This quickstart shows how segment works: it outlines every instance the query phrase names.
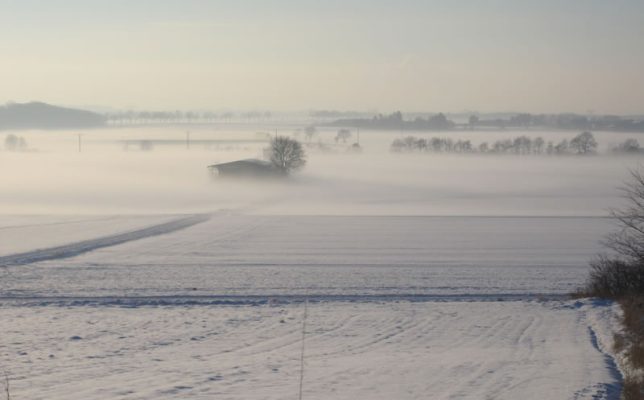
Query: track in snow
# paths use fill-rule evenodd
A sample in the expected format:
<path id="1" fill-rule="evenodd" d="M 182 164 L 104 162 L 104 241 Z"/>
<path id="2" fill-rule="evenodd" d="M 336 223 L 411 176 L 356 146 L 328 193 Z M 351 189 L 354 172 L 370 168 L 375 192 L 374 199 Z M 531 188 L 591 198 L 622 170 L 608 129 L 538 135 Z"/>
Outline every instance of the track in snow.
<path id="1" fill-rule="evenodd" d="M 71 257 L 97 249 L 116 245 L 131 241 L 164 234 L 176 231 L 182 229 L 207 221 L 210 217 L 204 214 L 198 214 L 189 216 L 165 223 L 152 226 L 128 232 L 69 244 L 50 248 L 42 249 L 0 257 L 0 266 L 19 265 L 29 264 L 42 261 L 66 258 Z"/>
<path id="2" fill-rule="evenodd" d="M 132 308 L 150 306 L 242 306 L 278 305 L 282 306 L 302 304 L 306 301 L 310 303 L 325 303 L 334 302 L 357 303 L 406 302 L 429 302 L 433 303 L 456 302 L 509 302 L 566 300 L 570 296 L 561 294 L 530 294 L 497 293 L 491 294 L 466 295 L 462 294 L 446 295 L 408 294 L 388 294 L 374 295 L 366 294 L 344 295 L 320 294 L 294 295 L 284 294 L 274 295 L 268 294 L 246 295 L 168 295 L 148 296 L 144 295 L 136 296 L 26 296 L 22 295 L 8 296 L 0 296 L 0 306 L 59 306 L 63 307 L 78 306 L 96 307 L 101 306 L 115 306 Z"/>

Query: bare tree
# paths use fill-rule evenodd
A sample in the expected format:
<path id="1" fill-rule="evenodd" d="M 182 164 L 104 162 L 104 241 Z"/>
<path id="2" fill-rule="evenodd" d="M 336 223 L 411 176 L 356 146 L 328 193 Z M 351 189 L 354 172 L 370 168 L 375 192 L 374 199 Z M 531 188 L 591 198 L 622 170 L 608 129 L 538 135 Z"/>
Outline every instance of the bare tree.
<path id="1" fill-rule="evenodd" d="M 17 149 L 19 142 L 19 140 L 17 136 L 12 134 L 10 134 L 5 138 L 4 145 L 5 149 L 11 151 L 13 151 Z"/>
<path id="2" fill-rule="evenodd" d="M 618 153 L 641 153 L 641 148 L 639 143 L 636 139 L 630 138 L 624 141 L 613 148 L 611 152 Z"/>
<path id="3" fill-rule="evenodd" d="M 470 129 L 474 129 L 479 123 L 480 121 L 478 116 L 476 115 L 471 115 L 469 118 L 468 122 Z"/>
<path id="4" fill-rule="evenodd" d="M 563 140 L 554 146 L 554 154 L 556 154 L 560 155 L 565 154 L 569 152 L 569 143 L 567 139 L 563 139 Z"/>
<path id="5" fill-rule="evenodd" d="M 308 126 L 304 129 L 304 133 L 306 138 L 309 143 L 318 132 L 316 127 L 311 125 L 312 126 Z"/>
<path id="6" fill-rule="evenodd" d="M 604 244 L 609 248 L 613 250 L 619 255 L 631 262 L 644 264 L 644 176 L 642 170 L 630 170 L 630 180 L 623 185 L 621 189 L 626 205 L 622 208 L 611 210 L 611 216 L 618 222 L 619 229 L 606 237 Z"/>
<path id="7" fill-rule="evenodd" d="M 542 137 L 538 137 L 533 140 L 532 145 L 532 150 L 534 154 L 542 154 L 544 149 L 545 142 L 543 138 Z"/>
<path id="8" fill-rule="evenodd" d="M 273 166 L 285 174 L 288 174 L 303 168 L 306 163 L 306 155 L 302 145 L 296 140 L 283 136 L 279 136 L 272 139 L 270 146 L 270 160 Z"/>
<path id="9" fill-rule="evenodd" d="M 572 139 L 569 144 L 570 148 L 574 150 L 578 154 L 593 154 L 596 150 L 598 145 L 592 133 L 588 132 L 583 132 Z"/>
<path id="10" fill-rule="evenodd" d="M 10 133 L 5 139 L 4 144 L 5 149 L 9 151 L 22 151 L 26 150 L 28 146 L 26 140 L 22 137 L 17 136 Z"/>
<path id="11" fill-rule="evenodd" d="M 342 140 L 344 144 L 351 136 L 351 131 L 343 128 L 338 131 L 336 135 L 335 140 L 337 142 L 340 140 Z"/>
<path id="12" fill-rule="evenodd" d="M 586 286 L 581 292 L 587 295 L 612 298 L 621 298 L 627 295 L 644 293 L 644 176 L 642 170 L 631 170 L 631 179 L 621 188 L 625 206 L 612 210 L 611 214 L 617 223 L 618 229 L 605 237 L 603 244 L 614 253 L 599 255 L 591 264 L 591 271 Z"/>

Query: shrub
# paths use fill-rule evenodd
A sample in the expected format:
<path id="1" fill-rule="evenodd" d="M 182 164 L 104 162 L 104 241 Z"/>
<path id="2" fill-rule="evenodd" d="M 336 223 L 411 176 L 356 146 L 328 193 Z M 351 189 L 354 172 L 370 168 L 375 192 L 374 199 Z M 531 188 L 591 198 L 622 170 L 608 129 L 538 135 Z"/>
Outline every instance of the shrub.
<path id="1" fill-rule="evenodd" d="M 586 285 L 582 290 L 584 294 L 597 297 L 615 299 L 621 298 L 627 296 L 644 293 L 644 266 L 603 255 L 600 255 L 591 264 L 591 270 Z"/>
<path id="2" fill-rule="evenodd" d="M 619 229 L 605 237 L 604 245 L 613 252 L 611 256 L 601 255 L 591 263 L 591 270 L 586 285 L 581 291 L 584 295 L 616 299 L 628 296 L 644 294 L 644 173 L 639 170 L 633 170 L 629 181 L 624 184 L 621 190 L 625 205 L 619 209 L 612 210 L 611 214 Z"/>

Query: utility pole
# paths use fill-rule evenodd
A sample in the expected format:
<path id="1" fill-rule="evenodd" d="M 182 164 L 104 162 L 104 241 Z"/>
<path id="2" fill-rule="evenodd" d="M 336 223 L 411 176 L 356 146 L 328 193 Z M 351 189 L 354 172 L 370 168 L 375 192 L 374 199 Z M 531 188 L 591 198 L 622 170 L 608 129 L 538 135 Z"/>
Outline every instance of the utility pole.
<path id="1" fill-rule="evenodd" d="M 186 149 L 189 150 L 190 148 L 190 131 L 186 131 Z"/>
<path id="2" fill-rule="evenodd" d="M 78 151 L 79 153 L 82 152 L 82 134 L 79 133 L 78 136 Z"/>
<path id="3" fill-rule="evenodd" d="M 357 144 L 360 145 L 360 127 L 357 127 Z"/>

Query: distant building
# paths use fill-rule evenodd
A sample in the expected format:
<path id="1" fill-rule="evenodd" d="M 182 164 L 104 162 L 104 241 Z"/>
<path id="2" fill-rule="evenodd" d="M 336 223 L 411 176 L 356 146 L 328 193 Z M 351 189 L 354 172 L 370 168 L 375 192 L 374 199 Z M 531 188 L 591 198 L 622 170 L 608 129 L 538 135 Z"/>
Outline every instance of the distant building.
<path id="1" fill-rule="evenodd" d="M 236 161 L 210 165 L 208 168 L 212 177 L 235 178 L 272 178 L 284 175 L 269 162 L 257 159 L 245 159 Z"/>

